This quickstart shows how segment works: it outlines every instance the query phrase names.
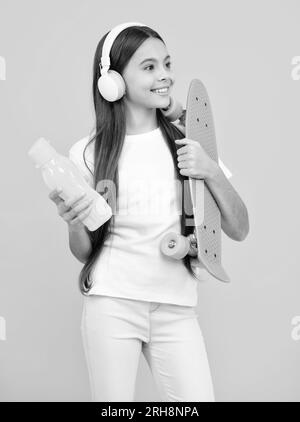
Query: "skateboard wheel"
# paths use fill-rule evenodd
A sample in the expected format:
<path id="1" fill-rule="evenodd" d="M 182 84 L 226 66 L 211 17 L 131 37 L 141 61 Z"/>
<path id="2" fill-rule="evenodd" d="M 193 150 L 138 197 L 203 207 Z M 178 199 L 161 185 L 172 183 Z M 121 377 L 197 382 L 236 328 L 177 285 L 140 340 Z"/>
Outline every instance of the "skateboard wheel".
<path id="1" fill-rule="evenodd" d="M 162 239 L 160 245 L 161 252 L 167 256 L 171 257 L 175 259 L 181 259 L 187 255 L 189 251 L 190 247 L 190 242 L 188 238 L 179 234 L 175 232 L 170 232 L 165 235 Z"/>

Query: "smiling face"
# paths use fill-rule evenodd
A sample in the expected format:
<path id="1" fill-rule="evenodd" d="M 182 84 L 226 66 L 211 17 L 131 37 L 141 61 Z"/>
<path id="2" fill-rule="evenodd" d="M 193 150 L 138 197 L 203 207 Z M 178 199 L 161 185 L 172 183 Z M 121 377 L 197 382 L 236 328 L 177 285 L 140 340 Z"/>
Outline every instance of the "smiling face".
<path id="1" fill-rule="evenodd" d="M 169 87 L 175 83 L 174 75 L 171 69 L 171 59 L 164 43 L 160 40 L 156 38 L 148 38 L 136 51 L 126 66 L 122 75 L 124 79 L 126 87 L 125 103 L 138 106 L 146 109 L 167 108 L 170 101 L 170 90 L 165 94 L 153 93 L 153 89 L 165 86 Z M 147 60 L 148 58 L 152 58 L 152 60 Z"/>

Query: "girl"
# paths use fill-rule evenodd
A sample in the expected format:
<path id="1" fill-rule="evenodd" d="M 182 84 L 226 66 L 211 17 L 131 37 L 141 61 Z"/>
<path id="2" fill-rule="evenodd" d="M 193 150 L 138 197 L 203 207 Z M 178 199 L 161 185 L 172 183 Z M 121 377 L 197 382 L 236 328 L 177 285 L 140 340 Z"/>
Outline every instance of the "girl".
<path id="1" fill-rule="evenodd" d="M 160 251 L 160 240 L 170 230 L 187 235 L 193 231 L 193 226 L 186 226 L 183 203 L 184 195 L 179 196 L 178 187 L 188 177 L 181 175 L 175 140 L 184 138 L 183 133 L 166 118 L 162 110 L 167 108 L 170 102 L 170 94 L 174 80 L 170 58 L 165 43 L 158 33 L 146 26 L 131 26 L 121 31 L 114 41 L 110 53 L 110 68 L 122 75 L 126 86 L 125 95 L 117 101 L 106 101 L 99 92 L 98 85 L 103 44 L 107 34 L 100 40 L 95 53 L 93 75 L 93 94 L 96 122 L 96 129 L 93 138 L 86 137 L 75 143 L 70 150 L 69 156 L 82 172 L 88 182 L 108 200 L 116 194 L 117 205 L 113 210 L 113 217 L 94 232 L 90 232 L 82 222 L 92 207 L 81 197 L 65 202 L 59 198 L 59 191 L 50 195 L 58 207 L 59 213 L 68 224 L 70 248 L 74 255 L 84 264 L 79 277 L 80 290 L 84 295 L 81 331 L 88 368 L 93 401 L 134 401 L 135 383 L 141 351 L 148 363 L 163 401 L 215 401 L 212 380 L 204 341 L 196 313 L 198 283 L 188 256 L 180 261 L 164 256 Z M 155 212 L 150 206 L 154 204 L 159 205 Z M 156 91 L 167 87 L 167 93 Z"/>

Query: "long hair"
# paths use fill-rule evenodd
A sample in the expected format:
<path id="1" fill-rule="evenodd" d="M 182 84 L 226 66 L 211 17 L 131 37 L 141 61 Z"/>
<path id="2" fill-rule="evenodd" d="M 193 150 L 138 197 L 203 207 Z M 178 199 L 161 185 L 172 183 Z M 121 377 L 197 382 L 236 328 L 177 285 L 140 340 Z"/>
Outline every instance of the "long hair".
<path id="1" fill-rule="evenodd" d="M 95 54 L 93 66 L 93 98 L 96 118 L 95 135 L 90 139 L 83 152 L 83 159 L 88 169 L 93 175 L 94 188 L 101 194 L 98 187 L 101 181 L 112 181 L 115 187 L 115 195 L 117 205 L 119 188 L 118 179 L 118 162 L 126 133 L 125 106 L 123 98 L 113 102 L 106 101 L 99 93 L 97 83 L 100 76 L 100 69 L 99 64 L 101 60 L 103 44 L 108 33 L 99 41 Z M 132 56 L 144 41 L 149 38 L 157 38 L 164 42 L 157 32 L 146 26 L 133 26 L 123 30 L 114 41 L 110 54 L 111 68 L 121 74 Z M 87 295 L 92 285 L 90 275 L 94 265 L 101 253 L 105 240 L 109 237 L 111 225 L 115 223 L 114 208 L 112 217 L 95 231 L 87 230 L 92 246 L 92 250 L 79 275 L 79 287 L 82 294 Z M 180 174 L 177 164 L 177 146 L 174 139 L 181 139 L 185 136 L 164 116 L 160 109 L 155 109 L 159 126 L 170 150 L 181 186 L 186 185 L 183 181 L 189 178 Z M 94 175 L 86 164 L 85 155 L 86 149 L 91 142 L 95 142 L 94 149 Z M 186 195 L 182 194 L 181 213 L 181 234 L 186 235 L 192 233 L 193 229 L 192 225 L 186 226 L 183 202 Z M 189 255 L 183 258 L 184 264 L 192 276 L 197 278 L 191 267 Z"/>

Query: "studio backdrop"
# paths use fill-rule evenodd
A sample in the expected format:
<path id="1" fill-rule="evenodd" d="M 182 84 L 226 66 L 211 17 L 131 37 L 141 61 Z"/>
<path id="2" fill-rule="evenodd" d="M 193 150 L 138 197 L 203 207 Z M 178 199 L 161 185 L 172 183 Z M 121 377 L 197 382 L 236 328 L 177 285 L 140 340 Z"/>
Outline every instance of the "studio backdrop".
<path id="1" fill-rule="evenodd" d="M 184 106 L 191 79 L 200 79 L 206 86 L 213 111 L 219 156 L 232 174 L 230 181 L 245 203 L 249 212 L 250 231 L 244 242 L 234 241 L 222 232 L 222 261 L 231 278 L 231 284 L 213 279 L 199 283 L 198 314 L 207 349 L 217 401 L 300 401 L 300 359 L 299 195 L 300 71 L 300 3 L 295 0 L 210 1 L 194 0 L 178 3 L 169 0 L 146 2 L 114 2 L 67 0 L 28 0 L 24 2 L 0 0 L 0 73 L 1 211 L 0 364 L 0 401 L 90 401 L 91 395 L 80 330 L 83 297 L 78 288 L 78 275 L 83 265 L 70 252 L 67 225 L 59 216 L 41 176 L 28 157 L 27 151 L 39 137 L 44 137 L 62 154 L 66 156 L 72 144 L 90 133 L 94 123 L 92 96 L 92 62 L 96 46 L 105 33 L 121 22 L 141 21 L 161 34 L 171 56 L 176 79 L 173 93 Z M 136 385 L 136 401 L 157 401 L 159 396 L 146 362 L 141 355 Z"/>

